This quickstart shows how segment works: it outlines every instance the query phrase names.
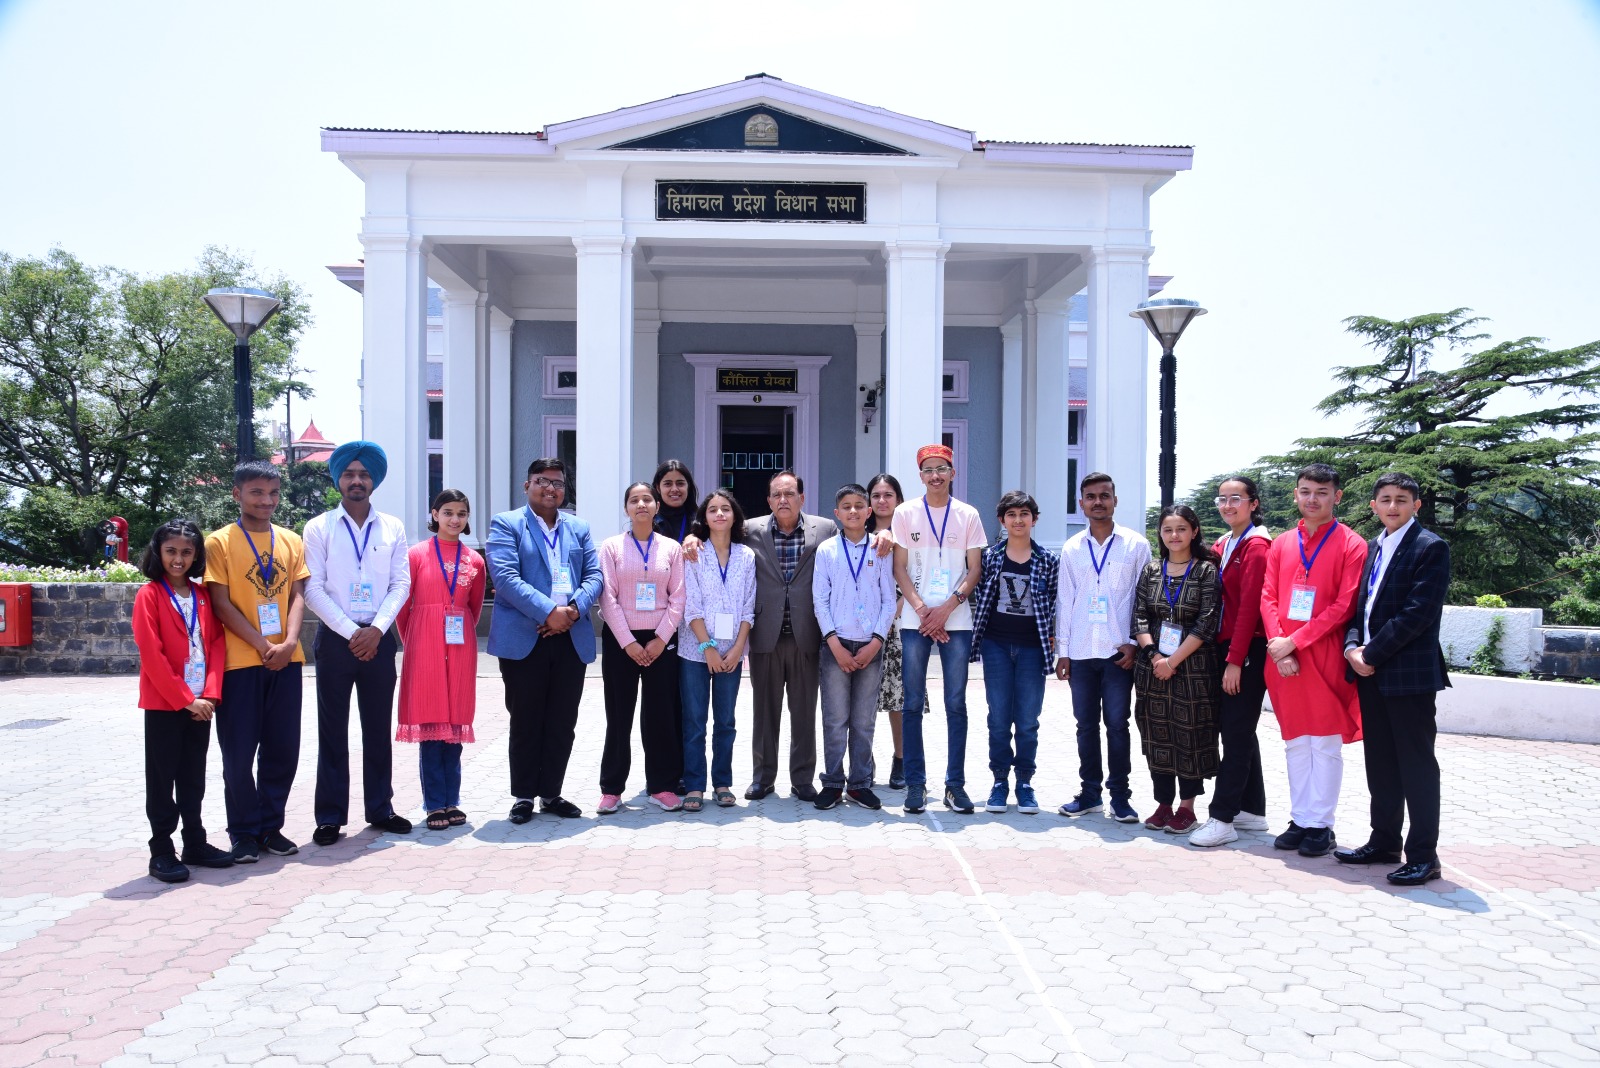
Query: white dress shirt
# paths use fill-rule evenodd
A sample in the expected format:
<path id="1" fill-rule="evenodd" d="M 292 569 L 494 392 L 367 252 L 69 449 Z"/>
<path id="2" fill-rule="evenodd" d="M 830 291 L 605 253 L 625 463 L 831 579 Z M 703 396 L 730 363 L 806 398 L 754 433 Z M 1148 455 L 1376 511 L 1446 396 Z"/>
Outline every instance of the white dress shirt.
<path id="1" fill-rule="evenodd" d="M 328 627 L 347 639 L 363 626 L 371 626 L 386 632 L 409 596 L 410 576 L 405 526 L 398 518 L 370 509 L 365 523 L 357 524 L 341 506 L 308 520 L 303 535 L 309 573 L 305 602 Z M 363 582 L 372 584 L 371 608 L 363 611 L 354 605 L 354 589 Z"/>
<path id="2" fill-rule="evenodd" d="M 1370 616 L 1375 602 L 1385 580 L 1388 568 L 1404 537 L 1416 520 L 1414 516 L 1391 534 L 1387 532 L 1378 538 L 1379 558 L 1375 571 L 1369 580 L 1369 589 L 1363 616 L 1363 629 L 1364 643 L 1370 641 Z"/>
<path id="3" fill-rule="evenodd" d="M 1132 632 L 1135 596 L 1139 577 L 1152 556 L 1146 537 L 1118 523 L 1105 543 L 1094 541 L 1087 529 L 1068 539 L 1062 549 L 1057 610 L 1057 657 L 1078 660 L 1104 659 L 1116 655 L 1121 646 L 1134 643 Z M 1100 595 L 1109 599 L 1108 623 L 1091 620 L 1091 599 Z M 1103 561 L 1097 573 L 1094 560 Z"/>

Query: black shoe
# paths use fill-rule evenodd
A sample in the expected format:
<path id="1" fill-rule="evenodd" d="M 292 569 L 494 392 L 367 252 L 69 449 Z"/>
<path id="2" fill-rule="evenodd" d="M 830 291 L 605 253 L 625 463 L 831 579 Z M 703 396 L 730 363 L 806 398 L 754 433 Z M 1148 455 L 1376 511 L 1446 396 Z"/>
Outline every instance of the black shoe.
<path id="1" fill-rule="evenodd" d="M 1401 858 L 1397 852 L 1378 848 L 1369 843 L 1352 850 L 1339 850 L 1335 852 L 1335 859 L 1342 863 L 1354 865 L 1382 864 L 1400 864 Z"/>
<path id="2" fill-rule="evenodd" d="M 261 836 L 260 844 L 262 849 L 275 856 L 287 856 L 297 854 L 298 846 L 286 837 L 279 831 L 273 831 Z"/>
<path id="3" fill-rule="evenodd" d="M 259 847 L 255 839 L 242 838 L 233 844 L 231 854 L 234 864 L 256 863 L 259 858 Z"/>
<path id="4" fill-rule="evenodd" d="M 1333 851 L 1336 844 L 1336 838 L 1331 828 L 1311 828 L 1306 829 L 1298 849 L 1299 854 L 1303 857 L 1322 857 Z"/>
<path id="5" fill-rule="evenodd" d="M 1409 863 L 1390 873 L 1386 877 L 1389 883 L 1399 886 L 1419 886 L 1442 877 L 1442 868 L 1438 859 L 1432 861 Z"/>
<path id="6" fill-rule="evenodd" d="M 838 787 L 825 787 L 819 792 L 813 791 L 815 807 L 820 810 L 830 809 L 836 806 L 841 800 L 843 793 Z"/>
<path id="7" fill-rule="evenodd" d="M 1274 839 L 1274 848 L 1285 850 L 1297 850 L 1308 833 L 1306 829 L 1291 821 L 1287 829 Z"/>
<path id="8" fill-rule="evenodd" d="M 975 807 L 966 793 L 962 786 L 947 784 L 944 795 L 943 802 L 947 808 L 957 813 L 970 814 L 975 811 Z"/>
<path id="9" fill-rule="evenodd" d="M 175 855 L 165 854 L 160 856 L 152 857 L 149 863 L 148 871 L 151 876 L 165 883 L 180 883 L 186 881 L 190 875 L 190 870 L 180 862 Z"/>
<path id="10" fill-rule="evenodd" d="M 906 788 L 906 781 L 904 775 L 904 762 L 902 757 L 893 757 L 891 771 L 888 783 L 888 789 L 902 790 Z"/>
<path id="11" fill-rule="evenodd" d="M 870 788 L 860 788 L 847 791 L 847 796 L 855 803 L 869 809 L 878 810 L 882 807 L 881 801 Z"/>
<path id="12" fill-rule="evenodd" d="M 581 817 L 582 811 L 579 807 L 561 797 L 557 796 L 552 798 L 545 798 L 541 800 L 541 811 L 564 818 L 576 818 Z"/>
<path id="13" fill-rule="evenodd" d="M 791 795 L 805 802 L 815 802 L 818 798 L 818 791 L 808 783 L 806 784 L 796 785 L 791 788 Z"/>
<path id="14" fill-rule="evenodd" d="M 234 859 L 231 853 L 206 843 L 195 846 L 187 846 L 182 850 L 181 858 L 182 864 L 208 868 L 224 868 L 233 866 Z"/>
<path id="15" fill-rule="evenodd" d="M 344 835 L 339 826 L 331 824 L 318 824 L 313 833 L 313 842 L 319 846 L 328 846 L 334 844 Z"/>
<path id="16" fill-rule="evenodd" d="M 533 802 L 528 800 L 518 800 L 511 808 L 508 818 L 511 823 L 517 825 L 526 824 L 533 819 L 535 811 Z"/>
<path id="17" fill-rule="evenodd" d="M 770 785 L 764 786 L 758 783 L 752 783 L 743 795 L 745 799 L 751 801 L 759 801 L 771 795 L 775 792 L 775 787 Z"/>
<path id="18" fill-rule="evenodd" d="M 390 834 L 410 834 L 413 829 L 413 823 L 397 814 L 392 813 L 381 821 L 368 821 L 370 826 Z"/>

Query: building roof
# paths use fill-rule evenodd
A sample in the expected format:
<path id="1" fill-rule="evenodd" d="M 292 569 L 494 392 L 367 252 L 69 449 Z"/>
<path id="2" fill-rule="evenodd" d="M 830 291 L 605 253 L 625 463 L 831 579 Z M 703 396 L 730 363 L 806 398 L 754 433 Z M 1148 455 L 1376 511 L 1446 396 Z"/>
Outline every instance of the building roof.
<path id="1" fill-rule="evenodd" d="M 336 444 L 325 437 L 313 421 L 309 421 L 305 431 L 292 443 L 294 446 L 325 445 L 331 449 Z"/>

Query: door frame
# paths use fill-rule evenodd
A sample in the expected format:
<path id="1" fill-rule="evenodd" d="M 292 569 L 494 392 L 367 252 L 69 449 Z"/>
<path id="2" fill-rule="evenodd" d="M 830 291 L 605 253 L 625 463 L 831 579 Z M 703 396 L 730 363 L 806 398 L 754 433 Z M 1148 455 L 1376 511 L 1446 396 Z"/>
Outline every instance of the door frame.
<path id="1" fill-rule="evenodd" d="M 683 358 L 695 369 L 695 469 L 706 492 L 720 481 L 721 461 L 721 408 L 728 405 L 755 406 L 754 396 L 761 396 L 761 406 L 794 408 L 794 469 L 815 494 L 819 468 L 819 416 L 820 370 L 832 360 L 830 355 L 762 355 L 727 353 L 684 353 Z M 796 370 L 798 392 L 773 394 L 717 392 L 717 371 L 724 367 L 742 367 L 763 370 Z M 719 471 L 719 479 L 707 481 L 711 470 Z"/>

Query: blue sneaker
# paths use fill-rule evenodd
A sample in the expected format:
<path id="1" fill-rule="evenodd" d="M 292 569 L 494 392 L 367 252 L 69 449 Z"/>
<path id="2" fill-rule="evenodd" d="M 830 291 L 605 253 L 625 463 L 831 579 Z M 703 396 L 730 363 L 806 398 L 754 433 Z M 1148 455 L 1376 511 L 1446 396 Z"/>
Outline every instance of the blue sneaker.
<path id="1" fill-rule="evenodd" d="M 904 803 L 904 811 L 909 814 L 918 814 L 924 812 L 926 807 L 926 787 L 921 785 L 908 785 Z"/>
<path id="2" fill-rule="evenodd" d="M 987 813 L 1004 813 L 1008 810 L 1009 786 L 1008 781 L 998 781 L 994 784 L 985 806 Z"/>
<path id="3" fill-rule="evenodd" d="M 1061 806 L 1058 810 L 1059 814 L 1069 817 L 1078 817 L 1088 813 L 1101 810 L 1103 806 L 1099 797 L 1091 797 L 1084 794 L 1080 794 L 1071 801 Z"/>
<path id="4" fill-rule="evenodd" d="M 1017 804 L 1019 813 L 1026 814 L 1035 814 L 1040 810 L 1031 784 L 1027 783 L 1018 783 L 1016 789 Z"/>
<path id="5" fill-rule="evenodd" d="M 1111 803 L 1111 818 L 1119 822 L 1128 823 L 1134 823 L 1139 821 L 1139 816 L 1126 799 L 1114 799 Z"/>

